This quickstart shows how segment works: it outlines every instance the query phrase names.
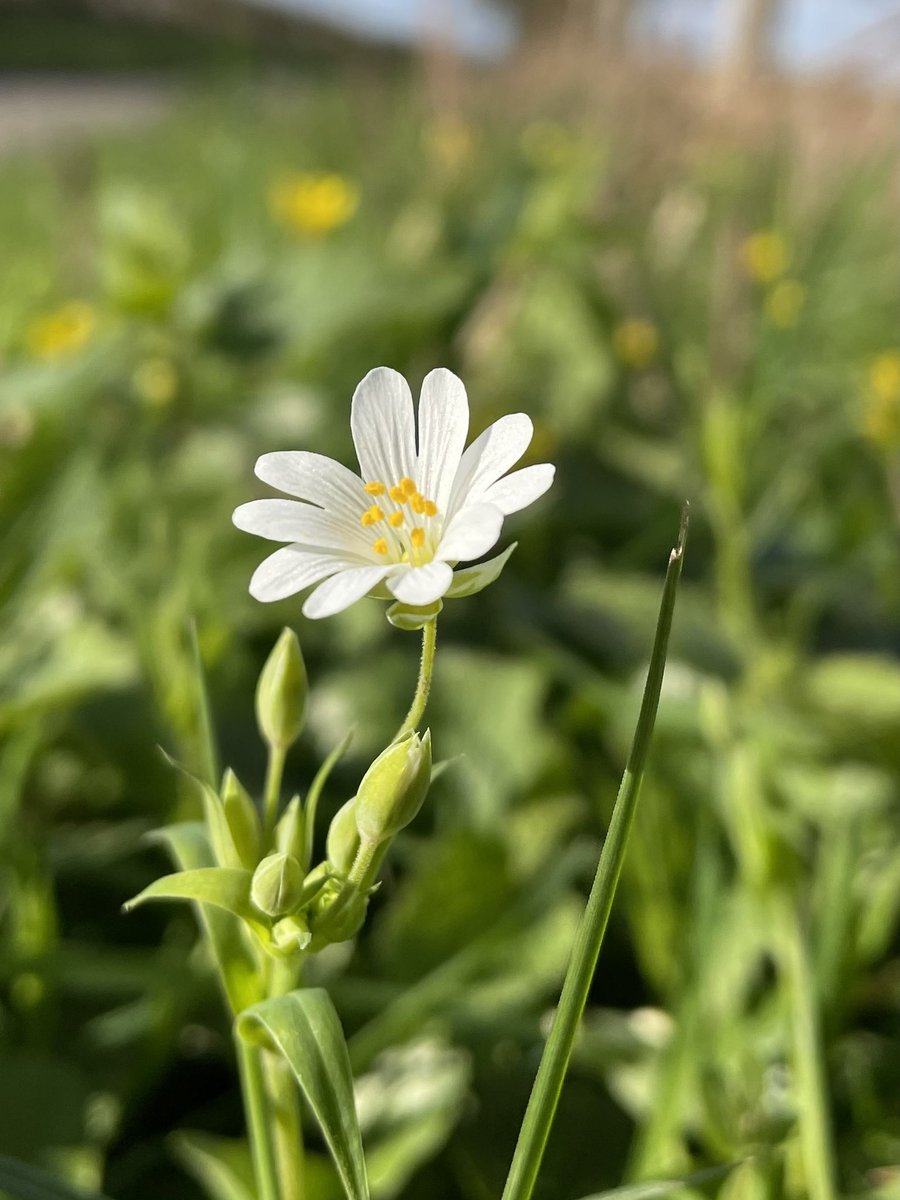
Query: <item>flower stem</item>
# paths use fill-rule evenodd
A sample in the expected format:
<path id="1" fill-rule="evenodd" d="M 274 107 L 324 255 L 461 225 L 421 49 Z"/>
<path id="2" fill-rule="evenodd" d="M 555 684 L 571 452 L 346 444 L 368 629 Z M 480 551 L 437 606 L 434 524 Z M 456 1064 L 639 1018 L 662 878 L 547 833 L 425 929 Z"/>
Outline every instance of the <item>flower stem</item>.
<path id="1" fill-rule="evenodd" d="M 277 1171 L 269 1117 L 269 1107 L 260 1060 L 261 1050 L 247 1044 L 242 1038 L 236 1037 L 238 1060 L 245 1113 L 259 1200 L 280 1200 Z"/>
<path id="2" fill-rule="evenodd" d="M 406 718 L 394 737 L 394 742 L 398 741 L 417 728 L 426 708 L 431 686 L 436 644 L 436 617 L 425 623 L 422 630 L 422 651 L 418 681 L 412 704 Z"/>
<path id="3" fill-rule="evenodd" d="M 270 746 L 265 783 L 264 800 L 264 844 L 267 849 L 270 845 L 278 815 L 278 809 L 287 748 L 274 744 Z"/>

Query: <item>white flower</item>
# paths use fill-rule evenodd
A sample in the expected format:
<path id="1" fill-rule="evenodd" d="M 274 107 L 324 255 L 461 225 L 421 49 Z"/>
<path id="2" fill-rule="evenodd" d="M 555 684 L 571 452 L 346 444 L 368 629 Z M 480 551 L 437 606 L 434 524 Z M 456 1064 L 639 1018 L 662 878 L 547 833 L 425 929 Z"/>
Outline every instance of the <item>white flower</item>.
<path id="1" fill-rule="evenodd" d="M 462 381 L 445 368 L 432 371 L 424 380 L 418 410 L 418 438 L 410 389 L 401 374 L 384 367 L 373 369 L 356 388 L 351 407 L 351 430 L 360 466 L 360 477 L 331 458 L 305 451 L 274 452 L 259 457 L 255 472 L 262 481 L 299 499 L 260 499 L 240 506 L 232 517 L 239 529 L 288 544 L 266 558 L 251 578 L 250 593 L 260 601 L 277 601 L 317 584 L 302 606 L 305 616 L 318 619 L 339 612 L 375 589 L 413 607 L 430 605 L 445 596 L 472 594 L 497 576 L 513 547 L 491 562 L 454 573 L 457 562 L 478 559 L 497 543 L 505 516 L 527 506 L 550 488 L 556 468 L 549 464 L 534 465 L 506 474 L 525 452 L 533 436 L 533 424 L 525 413 L 506 415 L 490 426 L 464 451 L 469 421 L 468 402 Z"/>

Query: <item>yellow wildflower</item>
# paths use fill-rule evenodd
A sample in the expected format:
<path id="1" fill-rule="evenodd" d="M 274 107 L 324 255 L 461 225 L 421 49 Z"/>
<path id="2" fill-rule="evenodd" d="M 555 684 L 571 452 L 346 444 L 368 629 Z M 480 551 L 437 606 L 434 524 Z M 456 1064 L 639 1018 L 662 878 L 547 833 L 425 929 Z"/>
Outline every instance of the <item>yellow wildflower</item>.
<path id="1" fill-rule="evenodd" d="M 150 357 L 138 364 L 132 375 L 132 385 L 138 397 L 148 408 L 159 409 L 167 407 L 176 396 L 178 385 L 178 376 L 174 364 L 168 359 L 161 357 Z"/>
<path id="2" fill-rule="evenodd" d="M 449 173 L 457 172 L 469 162 L 474 152 L 474 136 L 468 124 L 458 116 L 449 115 L 437 118 L 426 126 L 424 133 L 424 141 L 427 152 L 437 167 Z"/>
<path id="3" fill-rule="evenodd" d="M 757 231 L 745 240 L 741 248 L 741 258 L 747 274 L 756 282 L 762 284 L 772 284 L 787 271 L 791 257 L 791 248 L 785 236 L 775 229 Z"/>
<path id="4" fill-rule="evenodd" d="M 96 313 L 92 306 L 83 301 L 71 301 L 51 311 L 34 318 L 29 324 L 25 332 L 25 342 L 28 349 L 35 357 L 47 360 L 55 360 L 75 355 L 90 341 L 96 329 Z"/>
<path id="5" fill-rule="evenodd" d="M 642 318 L 628 318 L 620 323 L 613 332 L 612 344 L 616 357 L 627 367 L 638 371 L 646 367 L 655 359 L 659 345 L 659 337 L 655 326 L 650 322 Z"/>
<path id="6" fill-rule="evenodd" d="M 767 293 L 764 304 L 765 315 L 771 324 L 781 329 L 791 329 L 797 325 L 806 300 L 807 288 L 797 280 L 788 278 L 778 282 Z"/>
<path id="7" fill-rule="evenodd" d="M 868 393 L 863 415 L 863 429 L 866 436 L 874 443 L 885 448 L 894 448 L 900 445 L 900 351 L 893 350 L 880 353 L 870 363 L 868 373 Z"/>
<path id="8" fill-rule="evenodd" d="M 336 173 L 295 173 L 275 181 L 269 191 L 269 203 L 273 216 L 294 232 L 315 237 L 325 236 L 344 225 L 352 218 L 359 204 L 358 188 L 350 181 Z"/>

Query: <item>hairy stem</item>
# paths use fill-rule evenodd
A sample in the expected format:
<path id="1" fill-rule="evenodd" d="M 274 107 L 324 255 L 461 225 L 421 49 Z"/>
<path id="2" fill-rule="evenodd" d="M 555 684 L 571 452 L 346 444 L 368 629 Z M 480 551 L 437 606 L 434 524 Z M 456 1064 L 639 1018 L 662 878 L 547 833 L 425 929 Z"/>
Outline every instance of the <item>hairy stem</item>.
<path id="1" fill-rule="evenodd" d="M 431 687 L 436 645 L 436 617 L 425 624 L 422 631 L 422 651 L 417 686 L 409 712 L 393 739 L 396 742 L 418 727 L 426 707 Z"/>

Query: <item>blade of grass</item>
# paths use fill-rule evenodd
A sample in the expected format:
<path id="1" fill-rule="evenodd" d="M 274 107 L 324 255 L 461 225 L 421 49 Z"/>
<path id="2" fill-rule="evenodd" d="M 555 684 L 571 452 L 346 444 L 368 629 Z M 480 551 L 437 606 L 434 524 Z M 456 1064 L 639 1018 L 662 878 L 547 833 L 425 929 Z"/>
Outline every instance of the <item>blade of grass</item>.
<path id="1" fill-rule="evenodd" d="M 197 693 L 198 750 L 203 758 L 197 774 L 214 788 L 218 787 L 219 766 L 217 749 L 205 671 L 202 663 L 196 619 L 192 617 L 187 621 L 187 630 L 195 678 Z"/>
<path id="2" fill-rule="evenodd" d="M 677 542 L 670 555 L 651 658 L 636 731 L 593 884 L 577 936 L 558 1007 L 537 1074 L 518 1139 L 502 1200 L 529 1200 L 534 1189 L 577 1032 L 600 951 L 622 865 L 628 837 L 638 799 L 658 706 L 677 589 L 682 567 L 688 524 L 688 505 L 683 510 Z"/>

